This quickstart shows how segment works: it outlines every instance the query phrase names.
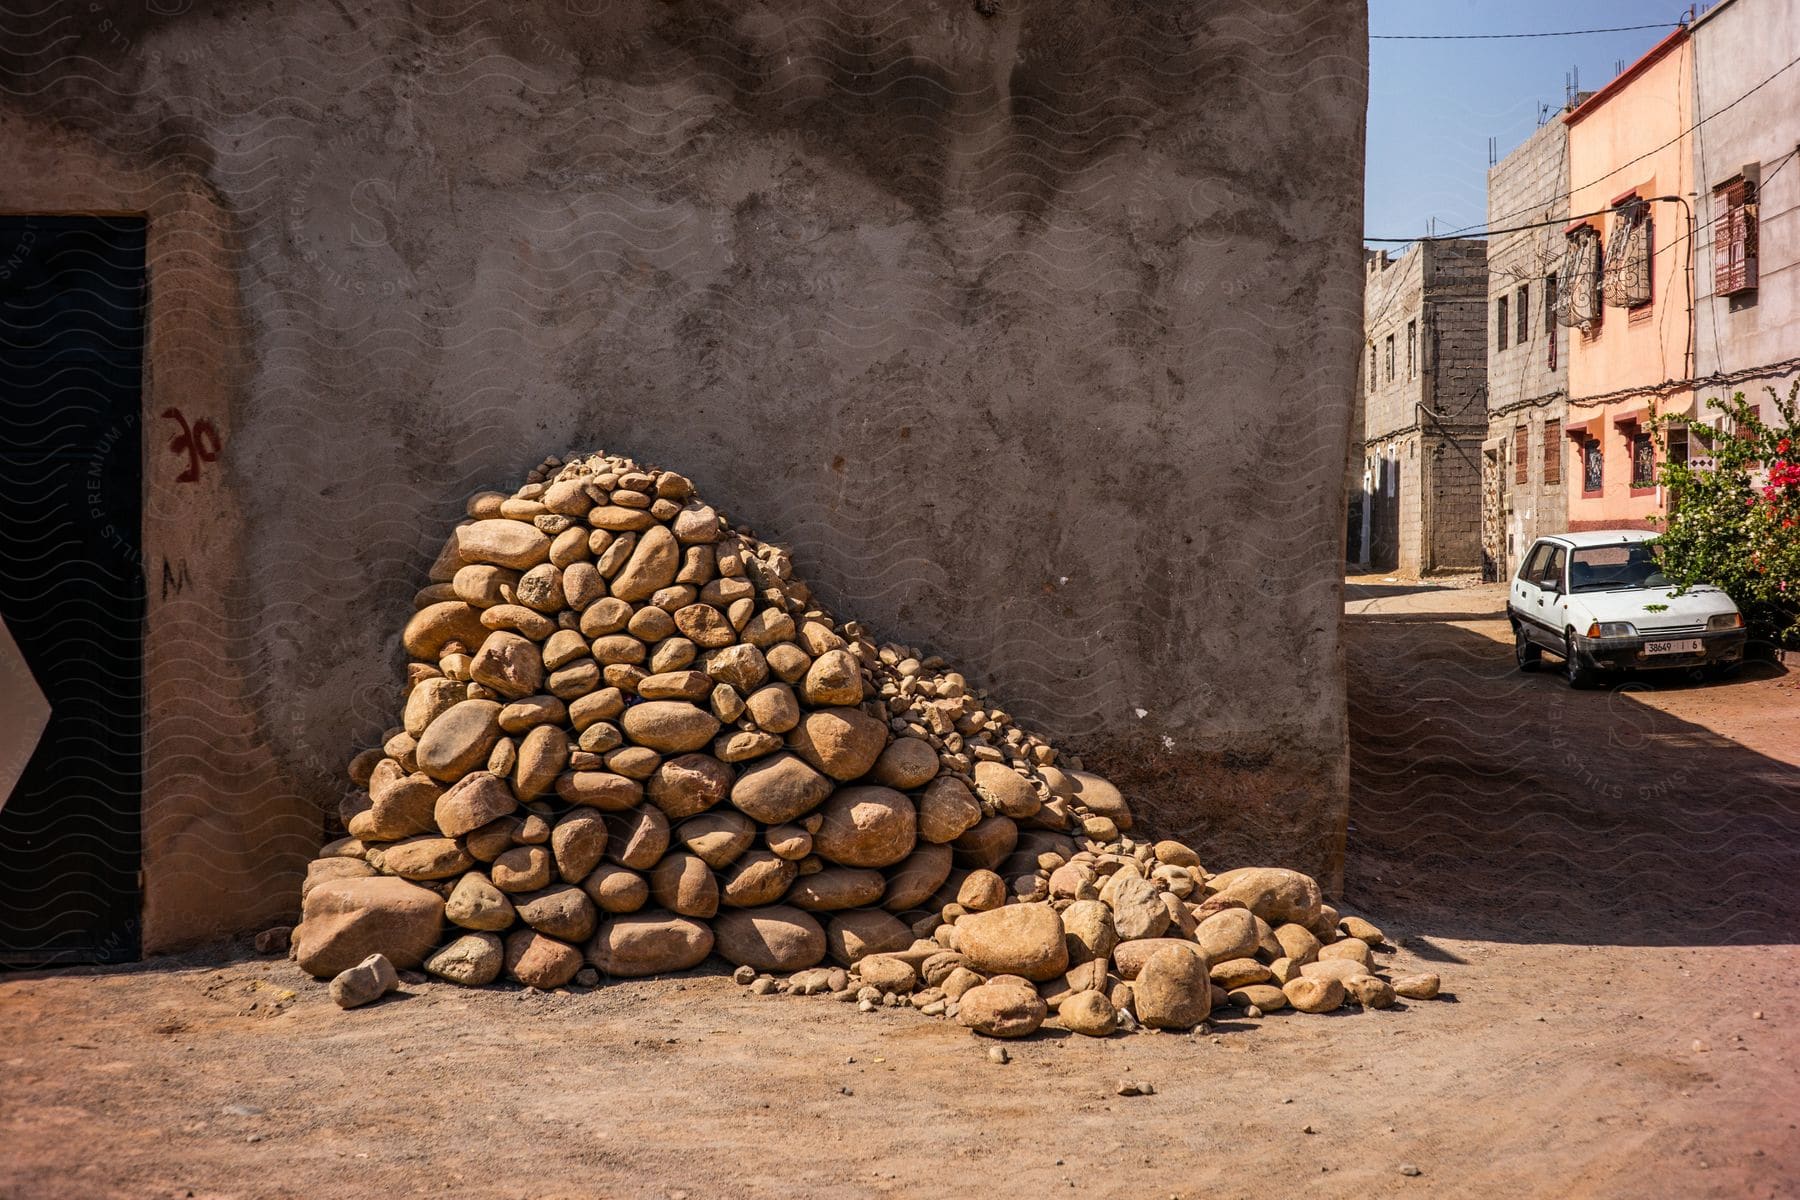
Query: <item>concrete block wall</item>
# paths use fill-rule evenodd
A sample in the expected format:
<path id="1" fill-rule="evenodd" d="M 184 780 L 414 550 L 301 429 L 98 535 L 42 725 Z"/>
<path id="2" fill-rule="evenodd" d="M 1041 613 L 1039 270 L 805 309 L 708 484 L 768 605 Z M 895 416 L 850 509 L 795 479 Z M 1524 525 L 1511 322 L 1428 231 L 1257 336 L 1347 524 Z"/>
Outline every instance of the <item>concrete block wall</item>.
<path id="1" fill-rule="evenodd" d="M 1498 235 L 1489 240 L 1489 278 L 1487 300 L 1489 442 L 1498 442 L 1496 486 L 1489 494 L 1488 551 L 1498 576 L 1509 576 L 1517 568 L 1519 557 L 1537 536 L 1567 529 L 1567 460 L 1557 482 L 1544 482 L 1544 423 L 1565 421 L 1567 414 L 1569 330 L 1546 317 L 1547 274 L 1560 271 L 1565 240 L 1561 224 L 1568 214 L 1567 125 L 1554 116 L 1489 172 L 1488 219 L 1493 228 L 1553 221 L 1546 227 Z M 1514 435 L 1520 425 L 1527 427 L 1527 482 L 1517 483 Z M 1498 349 L 1497 300 L 1508 298 L 1507 348 Z M 1528 288 L 1527 338 L 1518 339 L 1518 288 Z M 1559 432 L 1557 453 L 1566 451 Z M 1555 343 L 1555 367 L 1551 366 L 1551 345 Z"/>
<path id="2" fill-rule="evenodd" d="M 1481 506 L 1480 438 L 1430 438 L 1423 447 L 1429 478 L 1429 496 L 1432 509 L 1431 521 L 1423 532 L 1426 562 L 1424 572 L 1466 572 L 1480 566 Z"/>
<path id="3" fill-rule="evenodd" d="M 1362 441 L 1382 437 L 1417 423 L 1416 404 L 1423 398 L 1427 377 L 1429 335 L 1423 319 L 1424 277 L 1427 248 L 1417 242 L 1395 259 L 1380 254 L 1365 257 L 1364 329 L 1365 346 L 1359 368 L 1359 382 L 1365 393 L 1362 403 Z M 1413 370 L 1408 371 L 1407 332 L 1410 322 L 1417 338 Z M 1389 337 L 1394 338 L 1394 377 L 1387 377 L 1386 344 Z M 1372 389 L 1368 385 L 1370 347 L 1375 351 L 1376 381 Z"/>

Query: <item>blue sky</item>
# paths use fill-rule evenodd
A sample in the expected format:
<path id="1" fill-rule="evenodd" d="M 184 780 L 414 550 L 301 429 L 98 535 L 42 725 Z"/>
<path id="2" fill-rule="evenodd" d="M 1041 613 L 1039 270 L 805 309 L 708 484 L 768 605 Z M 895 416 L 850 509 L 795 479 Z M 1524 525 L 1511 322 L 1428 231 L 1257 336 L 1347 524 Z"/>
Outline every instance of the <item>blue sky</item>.
<path id="1" fill-rule="evenodd" d="M 1364 231 L 1367 236 L 1415 237 L 1427 233 L 1427 221 L 1436 216 L 1439 233 L 1484 222 L 1489 136 L 1496 138 L 1501 157 L 1517 146 L 1537 127 L 1540 102 L 1561 107 L 1567 73 L 1578 66 L 1582 89 L 1595 90 L 1616 76 L 1616 61 L 1632 62 L 1668 32 L 1667 28 L 1582 36 L 1488 41 L 1372 41 Z M 1671 28 L 1688 6 L 1658 0 L 1370 0 L 1371 34 L 1459 34 L 1557 31 L 1642 24 L 1667 19 Z"/>

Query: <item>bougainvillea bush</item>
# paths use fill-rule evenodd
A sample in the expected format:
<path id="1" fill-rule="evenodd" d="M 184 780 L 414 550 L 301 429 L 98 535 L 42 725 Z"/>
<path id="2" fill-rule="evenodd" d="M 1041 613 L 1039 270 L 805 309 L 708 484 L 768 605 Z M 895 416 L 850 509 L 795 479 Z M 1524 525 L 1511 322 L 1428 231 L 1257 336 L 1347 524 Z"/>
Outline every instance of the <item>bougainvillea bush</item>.
<path id="1" fill-rule="evenodd" d="M 1800 427 L 1796 420 L 1800 381 L 1784 397 L 1768 388 L 1774 411 L 1767 421 L 1739 392 L 1729 400 L 1708 399 L 1707 408 L 1727 418 L 1707 442 L 1700 426 L 1690 428 L 1690 461 L 1674 462 L 1664 458 L 1659 477 L 1670 498 L 1669 512 L 1658 541 L 1666 574 L 1685 583 L 1709 582 L 1725 590 L 1744 613 L 1754 639 L 1765 639 L 1786 647 L 1800 647 Z"/>

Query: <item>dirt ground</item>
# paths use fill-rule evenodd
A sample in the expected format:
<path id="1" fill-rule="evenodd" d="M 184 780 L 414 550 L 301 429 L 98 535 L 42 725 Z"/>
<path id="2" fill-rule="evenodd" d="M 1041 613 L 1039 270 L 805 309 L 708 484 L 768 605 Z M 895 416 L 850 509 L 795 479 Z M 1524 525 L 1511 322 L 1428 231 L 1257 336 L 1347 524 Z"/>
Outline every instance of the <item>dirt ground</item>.
<path id="1" fill-rule="evenodd" d="M 1217 1021 L 1206 1033 L 1093 1040 L 1058 1035 L 1010 1045 L 1011 1063 L 990 1062 L 987 1043 L 943 1022 L 810 999 L 752 996 L 715 972 L 550 996 L 422 983 L 372 1008 L 345 1015 L 291 965 L 236 948 L 133 967 L 0 976 L 0 1197 L 593 1197 L 1052 1195 L 1159 1197 L 1580 1196 L 1790 1196 L 1800 1192 L 1800 959 L 1800 673 L 1760 664 L 1732 683 L 1635 682 L 1618 691 L 1571 692 L 1556 678 L 1513 671 L 1498 589 L 1355 581 L 1347 589 L 1353 792 L 1346 907 L 1371 916 L 1402 944 L 1393 962 L 1440 971 L 1450 997 L 1380 1012 Z M 1120 1078 L 1153 1082 L 1154 1096 L 1115 1096 Z"/>

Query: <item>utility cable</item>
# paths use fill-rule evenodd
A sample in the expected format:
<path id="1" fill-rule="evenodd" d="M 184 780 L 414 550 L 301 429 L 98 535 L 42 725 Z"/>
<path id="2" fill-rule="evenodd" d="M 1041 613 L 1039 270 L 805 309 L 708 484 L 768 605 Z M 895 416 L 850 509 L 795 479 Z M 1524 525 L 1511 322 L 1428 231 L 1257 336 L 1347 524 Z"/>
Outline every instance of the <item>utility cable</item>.
<path id="1" fill-rule="evenodd" d="M 1648 24 L 1574 30 L 1538 32 L 1477 34 L 1370 34 L 1370 40 L 1497 40 L 1564 37 L 1652 29 L 1670 29 L 1686 22 L 1673 21 Z"/>
<path id="2" fill-rule="evenodd" d="M 1402 238 L 1377 238 L 1365 237 L 1362 241 L 1373 243 L 1403 243 L 1460 240 L 1477 240 L 1499 235 L 1557 226 L 1565 226 L 1574 222 L 1612 214 L 1615 210 L 1610 206 L 1602 210 L 1500 229 L 1492 229 L 1424 237 Z M 1683 198 L 1675 196 L 1659 196 L 1648 198 L 1651 202 L 1686 202 Z"/>
<path id="3" fill-rule="evenodd" d="M 1627 168 L 1668 148 L 1712 120 L 1724 114 L 1795 66 L 1800 64 L 1799 55 L 1752 87 L 1719 109 L 1704 117 L 1668 141 L 1626 162 L 1620 164 L 1604 174 L 1579 186 L 1551 197 L 1551 201 L 1571 196 L 1576 192 L 1603 182 Z M 1444 237 L 1458 237 L 1479 226 L 1474 225 L 1439 236 Z M 1534 205 L 1497 218 L 1504 220 L 1532 210 Z M 1370 241 L 1419 240 L 1415 239 L 1364 239 Z"/>

